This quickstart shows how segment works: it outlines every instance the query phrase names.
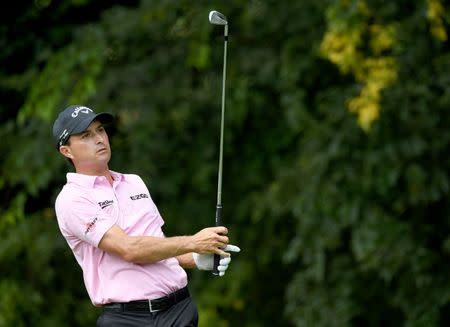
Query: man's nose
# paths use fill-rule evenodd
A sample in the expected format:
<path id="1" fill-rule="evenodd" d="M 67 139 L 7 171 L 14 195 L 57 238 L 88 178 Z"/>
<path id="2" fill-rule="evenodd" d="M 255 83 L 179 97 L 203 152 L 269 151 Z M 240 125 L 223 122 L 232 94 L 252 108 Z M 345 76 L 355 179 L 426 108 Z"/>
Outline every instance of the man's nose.
<path id="1" fill-rule="evenodd" d="M 100 133 L 96 133 L 96 143 L 102 143 L 104 142 L 103 135 Z"/>

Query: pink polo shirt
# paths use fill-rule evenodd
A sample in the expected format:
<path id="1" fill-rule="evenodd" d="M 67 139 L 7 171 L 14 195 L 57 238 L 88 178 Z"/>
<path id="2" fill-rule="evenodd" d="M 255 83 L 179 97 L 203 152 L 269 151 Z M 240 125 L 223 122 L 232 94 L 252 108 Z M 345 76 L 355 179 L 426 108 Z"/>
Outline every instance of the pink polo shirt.
<path id="1" fill-rule="evenodd" d="M 134 300 L 153 299 L 169 294 L 187 285 L 187 277 L 186 273 L 174 257 L 151 264 L 136 264 L 127 262 L 116 256 L 107 253 L 98 248 L 99 243 L 105 233 L 115 224 L 121 228 L 129 235 L 139 236 L 146 235 L 151 236 L 164 237 L 162 230 L 164 222 L 155 205 L 145 184 L 139 176 L 130 174 L 122 174 L 111 171 L 114 181 L 112 187 L 104 176 L 91 176 L 74 173 L 67 173 L 67 182 L 56 199 L 55 207 L 59 227 L 83 272 L 85 286 L 93 304 L 97 306 L 113 302 L 126 302 Z"/>

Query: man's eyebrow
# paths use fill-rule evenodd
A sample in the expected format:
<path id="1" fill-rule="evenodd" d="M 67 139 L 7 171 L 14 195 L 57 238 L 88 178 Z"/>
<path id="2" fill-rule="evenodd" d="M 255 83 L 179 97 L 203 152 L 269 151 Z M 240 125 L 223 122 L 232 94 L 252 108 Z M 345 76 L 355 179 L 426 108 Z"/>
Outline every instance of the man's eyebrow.
<path id="1" fill-rule="evenodd" d="M 87 130 L 77 133 L 72 134 L 72 135 L 77 136 L 81 136 L 82 135 L 91 132 L 88 130 Z"/>

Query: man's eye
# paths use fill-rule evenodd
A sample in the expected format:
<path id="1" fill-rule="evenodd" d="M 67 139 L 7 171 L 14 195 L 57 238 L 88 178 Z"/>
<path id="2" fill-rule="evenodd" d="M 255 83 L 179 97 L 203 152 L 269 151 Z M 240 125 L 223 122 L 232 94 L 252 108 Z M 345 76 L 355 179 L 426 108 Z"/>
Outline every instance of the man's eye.
<path id="1" fill-rule="evenodd" d="M 82 138 L 87 138 L 89 135 L 89 133 L 83 133 L 81 137 Z"/>

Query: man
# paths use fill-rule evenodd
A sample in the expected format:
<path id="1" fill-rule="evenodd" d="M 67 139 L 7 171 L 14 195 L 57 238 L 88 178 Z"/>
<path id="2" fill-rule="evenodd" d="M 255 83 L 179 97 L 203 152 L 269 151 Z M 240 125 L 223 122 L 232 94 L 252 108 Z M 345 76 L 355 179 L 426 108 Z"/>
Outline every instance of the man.
<path id="1" fill-rule="evenodd" d="M 189 294 L 187 287 L 187 275 L 183 268 L 197 268 L 203 270 L 211 270 L 213 265 L 213 254 L 222 256 L 219 267 L 220 275 L 224 274 L 231 260 L 229 252 L 239 252 L 240 248 L 228 244 L 227 229 L 223 226 L 206 228 L 191 236 L 165 237 L 162 230 L 163 222 L 146 186 L 139 176 L 111 171 L 108 166 L 111 155 L 109 140 L 104 125 L 113 122 L 113 116 L 108 113 L 96 113 L 86 106 L 74 105 L 68 107 L 59 114 L 53 125 L 53 134 L 57 150 L 73 164 L 76 173 L 67 173 L 67 182 L 56 199 L 55 208 L 59 227 L 83 272 L 85 286 L 93 304 L 105 308 L 97 321 L 97 326 L 197 326 L 198 316 L 196 306 Z"/>

